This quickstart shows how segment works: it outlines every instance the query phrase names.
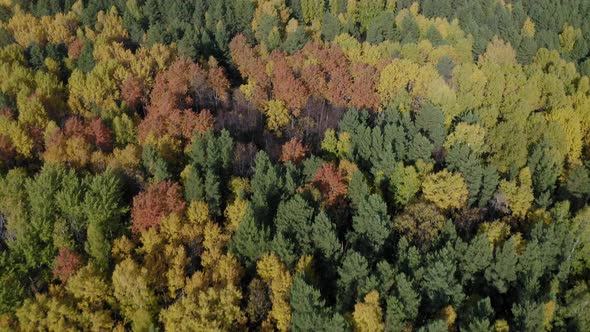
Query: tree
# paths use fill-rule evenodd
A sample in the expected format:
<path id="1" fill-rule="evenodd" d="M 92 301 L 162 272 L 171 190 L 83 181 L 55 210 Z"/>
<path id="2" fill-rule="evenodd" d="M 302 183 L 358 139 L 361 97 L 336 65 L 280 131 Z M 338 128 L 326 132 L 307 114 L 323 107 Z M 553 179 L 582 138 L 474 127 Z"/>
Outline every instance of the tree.
<path id="1" fill-rule="evenodd" d="M 278 331 L 286 331 L 288 330 L 292 315 L 289 303 L 293 278 L 286 267 L 280 261 L 276 255 L 272 254 L 266 254 L 257 262 L 257 271 L 261 278 L 270 286 L 272 297 L 272 307 L 267 320 L 268 323 L 274 322 Z"/>
<path id="2" fill-rule="evenodd" d="M 106 172 L 92 178 L 84 197 L 83 208 L 86 214 L 88 224 L 87 233 L 87 241 L 85 245 L 86 252 L 92 257 L 93 261 L 99 269 L 106 270 L 109 266 L 111 250 L 111 242 L 115 238 L 122 232 L 123 228 L 120 223 L 121 218 L 128 211 L 127 207 L 122 205 L 122 183 L 119 177 L 113 172 Z"/>
<path id="3" fill-rule="evenodd" d="M 567 178 L 566 187 L 568 192 L 573 196 L 577 198 L 585 201 L 590 193 L 590 175 L 587 168 L 584 166 L 577 166 L 571 170 Z"/>
<path id="4" fill-rule="evenodd" d="M 337 302 L 340 308 L 349 308 L 359 299 L 361 291 L 369 275 L 369 268 L 367 259 L 353 250 L 349 250 L 343 259 L 341 265 L 338 269 L 338 278 L 337 285 L 338 289 L 337 298 Z"/>
<path id="5" fill-rule="evenodd" d="M 233 237 L 231 246 L 232 250 L 248 266 L 250 266 L 256 262 L 267 250 L 268 243 L 270 242 L 270 235 L 268 231 L 264 226 L 257 223 L 253 211 L 249 208 L 245 213 L 243 218 L 238 227 Z"/>
<path id="6" fill-rule="evenodd" d="M 148 145 L 143 148 L 142 155 L 142 163 L 147 170 L 153 177 L 156 182 L 168 180 L 171 176 L 168 170 L 168 166 L 165 160 L 160 156 L 158 152 L 154 147 Z"/>
<path id="7" fill-rule="evenodd" d="M 353 232 L 348 233 L 350 240 L 358 250 L 367 255 L 372 255 L 379 253 L 389 235 L 390 216 L 387 213 L 387 206 L 380 196 L 373 194 L 360 202 L 357 213 L 353 218 Z"/>
<path id="8" fill-rule="evenodd" d="M 413 199 L 420 189 L 421 183 L 416 169 L 412 166 L 404 166 L 401 162 L 396 164 L 393 172 L 390 177 L 389 183 L 394 200 L 395 203 L 398 208 L 403 208 Z"/>
<path id="9" fill-rule="evenodd" d="M 344 181 L 344 177 L 340 169 L 337 169 L 334 164 L 328 163 L 324 163 L 317 171 L 314 178 L 314 182 L 318 187 L 323 196 L 326 203 L 330 206 L 336 205 L 342 202 L 347 191 L 347 186 Z"/>
<path id="10" fill-rule="evenodd" d="M 311 253 L 312 245 L 310 236 L 313 217 L 313 210 L 303 198 L 299 195 L 295 195 L 291 200 L 280 202 L 276 215 L 274 225 L 275 225 L 277 234 L 281 234 L 289 241 L 295 244 L 298 249 L 296 253 L 299 257 L 302 254 L 307 254 Z"/>
<path id="11" fill-rule="evenodd" d="M 533 187 L 537 205 L 544 207 L 548 206 L 551 202 L 551 198 L 552 194 L 555 189 L 556 182 L 558 177 L 562 171 L 562 162 L 554 154 L 552 144 L 545 139 L 534 146 L 529 157 L 528 164 L 531 170 L 533 183 Z"/>
<path id="12" fill-rule="evenodd" d="M 251 182 L 252 190 L 252 205 L 253 211 L 257 219 L 263 224 L 269 221 L 266 218 L 273 214 L 278 204 L 278 199 L 281 192 L 282 182 L 278 168 L 272 164 L 267 154 L 263 151 L 257 153 L 255 160 L 255 167 Z"/>
<path id="13" fill-rule="evenodd" d="M 249 317 L 250 322 L 254 323 L 259 324 L 267 317 L 268 313 L 271 309 L 270 291 L 261 279 L 255 278 L 250 283 L 248 287 L 248 300 L 247 304 L 246 311 Z"/>
<path id="14" fill-rule="evenodd" d="M 401 33 L 403 37 L 402 39 L 402 43 L 406 44 L 410 43 L 414 43 L 418 40 L 420 33 L 419 27 L 416 21 L 412 15 L 406 15 L 401 23 Z"/>
<path id="15" fill-rule="evenodd" d="M 485 142 L 486 133 L 484 128 L 477 124 L 473 124 L 473 125 L 462 122 L 456 126 L 454 131 L 449 135 L 447 137 L 444 143 L 444 147 L 448 150 L 456 144 L 464 144 L 468 146 L 475 154 L 480 155 L 488 150 L 487 149 Z"/>
<path id="16" fill-rule="evenodd" d="M 519 258 L 516 255 L 516 241 L 514 236 L 512 236 L 500 247 L 496 248 L 494 255 L 494 259 L 492 263 L 485 272 L 485 279 L 489 282 L 502 294 L 506 293 L 510 287 L 512 283 L 516 280 L 517 276 L 515 267 Z"/>
<path id="17" fill-rule="evenodd" d="M 322 20 L 322 31 L 321 31 L 324 41 L 331 42 L 334 38 L 340 34 L 341 25 L 337 17 L 333 13 L 326 11 Z"/>
<path id="18" fill-rule="evenodd" d="M 447 55 L 442 56 L 437 63 L 436 68 L 438 72 L 441 76 L 447 80 L 449 80 L 451 77 L 455 64 L 452 58 L 451 58 Z"/>
<path id="19" fill-rule="evenodd" d="M 451 305 L 455 306 L 463 301 L 464 297 L 463 288 L 457 279 L 456 275 L 457 267 L 452 257 L 452 253 L 446 248 L 428 255 L 429 262 L 426 266 L 422 279 L 422 289 L 425 296 L 429 301 L 433 308 L 442 308 L 447 305 Z"/>
<path id="20" fill-rule="evenodd" d="M 510 181 L 503 180 L 500 182 L 499 191 L 507 200 L 513 215 L 519 218 L 524 218 L 530 208 L 534 198 L 532 186 L 531 173 L 528 167 L 524 167 L 520 172 L 517 179 Z"/>
<path id="21" fill-rule="evenodd" d="M 428 137 L 434 146 L 435 150 L 441 148 L 445 139 L 446 134 L 446 130 L 444 126 L 444 114 L 440 108 L 429 103 L 424 105 L 420 111 L 416 112 L 415 119 L 415 126 L 420 130 Z"/>
<path id="22" fill-rule="evenodd" d="M 343 252 L 343 247 L 337 235 L 335 226 L 328 218 L 325 212 L 322 211 L 316 216 L 312 225 L 311 239 L 313 243 L 313 247 L 320 252 L 323 257 L 329 261 L 334 260 L 334 261 L 339 259 Z"/>
<path id="23" fill-rule="evenodd" d="M 280 160 L 285 163 L 290 161 L 296 164 L 300 162 L 304 159 L 305 155 L 308 151 L 308 148 L 302 144 L 301 140 L 294 137 L 284 144 L 281 149 L 281 155 Z"/>
<path id="24" fill-rule="evenodd" d="M 505 42 L 501 39 L 494 37 L 489 43 L 484 54 L 480 55 L 479 60 L 480 63 L 483 63 L 487 61 L 498 64 L 503 65 L 509 65 L 517 63 L 516 58 L 516 53 L 509 43 Z"/>
<path id="25" fill-rule="evenodd" d="M 460 209 L 466 205 L 468 194 L 467 188 L 461 175 L 448 172 L 446 169 L 440 172 L 428 175 L 425 179 L 422 185 L 423 194 L 426 199 L 432 202 L 439 208 L 444 210 L 449 209 Z"/>
<path id="26" fill-rule="evenodd" d="M 143 191 L 133 198 L 133 206 L 131 211 L 132 221 L 132 228 L 133 232 L 138 233 L 149 229 L 150 228 L 159 226 L 163 218 L 173 214 L 180 216 L 184 215 L 185 203 L 182 197 L 180 186 L 176 183 L 167 181 L 152 183 Z"/>
<path id="27" fill-rule="evenodd" d="M 318 330 L 345 329 L 344 319 L 338 314 L 332 314 L 329 308 L 326 307 L 324 300 L 322 300 L 320 292 L 312 286 L 306 283 L 301 276 L 295 278 L 291 289 L 290 304 L 293 309 L 291 323 L 292 330 L 299 330 L 303 331 L 310 330 Z"/>
<path id="28" fill-rule="evenodd" d="M 63 282 L 65 282 L 73 275 L 74 275 L 81 264 L 80 257 L 73 251 L 66 247 L 59 249 L 58 257 L 57 255 L 56 260 L 56 265 L 53 271 L 54 276 L 59 279 Z"/>
<path id="29" fill-rule="evenodd" d="M 353 312 L 354 326 L 354 331 L 381 331 L 384 329 L 384 325 L 382 317 L 382 310 L 379 301 L 379 293 L 374 290 L 365 295 L 364 302 L 356 304 Z"/>
<path id="30" fill-rule="evenodd" d="M 147 282 L 146 269 L 139 266 L 132 260 L 128 258 L 117 265 L 113 271 L 112 278 L 114 297 L 119 301 L 123 315 L 131 321 L 134 329 L 146 329 L 153 328 L 155 324 L 155 315 L 157 307 L 157 300 Z"/>
<path id="31" fill-rule="evenodd" d="M 393 228 L 401 235 L 407 237 L 417 244 L 427 244 L 436 237 L 444 225 L 445 219 L 434 205 L 422 202 L 417 202 L 406 207 L 403 214 L 396 216 L 393 221 Z"/>

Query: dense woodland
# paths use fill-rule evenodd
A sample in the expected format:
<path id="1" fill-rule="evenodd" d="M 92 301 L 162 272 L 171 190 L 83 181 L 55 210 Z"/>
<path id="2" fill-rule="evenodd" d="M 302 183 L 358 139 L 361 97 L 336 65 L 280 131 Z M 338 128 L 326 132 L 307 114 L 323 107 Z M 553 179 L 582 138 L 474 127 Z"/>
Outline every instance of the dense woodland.
<path id="1" fill-rule="evenodd" d="M 300 0 L 44 0 L 0 0 L 0 330 L 14 331 L 442 331 L 590 331 L 590 8 L 588 0 Z"/>

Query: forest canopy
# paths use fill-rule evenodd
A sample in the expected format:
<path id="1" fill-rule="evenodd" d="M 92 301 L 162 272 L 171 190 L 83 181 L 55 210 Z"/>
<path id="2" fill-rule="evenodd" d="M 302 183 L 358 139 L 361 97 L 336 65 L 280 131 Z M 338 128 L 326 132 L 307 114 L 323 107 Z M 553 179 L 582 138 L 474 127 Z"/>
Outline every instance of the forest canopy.
<path id="1" fill-rule="evenodd" d="M 590 331 L 590 55 L 590 1 L 580 0 L 194 0 L 0 0 L 0 330 L 15 331 L 159 331 Z"/>

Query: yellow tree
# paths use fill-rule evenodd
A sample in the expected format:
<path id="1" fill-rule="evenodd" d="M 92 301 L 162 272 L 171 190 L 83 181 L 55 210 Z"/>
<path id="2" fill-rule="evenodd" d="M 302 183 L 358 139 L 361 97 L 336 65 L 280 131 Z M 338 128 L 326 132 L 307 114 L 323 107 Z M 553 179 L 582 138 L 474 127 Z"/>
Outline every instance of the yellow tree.
<path id="1" fill-rule="evenodd" d="M 531 18 L 527 16 L 527 18 L 523 24 L 521 31 L 521 35 L 525 37 L 531 38 L 535 38 L 534 37 L 536 31 L 534 22 L 531 19 Z"/>
<path id="2" fill-rule="evenodd" d="M 582 36 L 582 32 L 580 28 L 577 29 L 570 25 L 565 22 L 562 32 L 559 36 L 559 42 L 561 50 L 565 52 L 571 52 L 573 49 L 575 44 Z"/>
<path id="3" fill-rule="evenodd" d="M 147 269 L 139 267 L 130 257 L 115 266 L 112 276 L 112 281 L 114 292 L 114 296 L 120 305 L 124 316 L 131 321 L 134 330 L 147 330 L 154 325 L 154 316 L 157 309 L 157 300 L 147 281 Z"/>
<path id="4" fill-rule="evenodd" d="M 267 117 L 267 128 L 271 131 L 280 136 L 282 129 L 290 123 L 291 117 L 288 110 L 283 102 L 279 100 L 270 100 L 265 107 L 264 112 Z"/>
<path id="5" fill-rule="evenodd" d="M 494 36 L 487 46 L 485 53 L 479 56 L 479 62 L 483 63 L 487 61 L 501 65 L 513 65 L 517 64 L 516 56 L 516 52 L 509 43 L 504 41 L 496 36 Z"/>
<path id="6" fill-rule="evenodd" d="M 520 172 L 517 179 L 511 181 L 503 180 L 500 182 L 499 191 L 507 200 L 513 215 L 518 218 L 524 218 L 531 206 L 534 199 L 532 184 L 531 173 L 529 168 L 525 166 Z"/>
<path id="7" fill-rule="evenodd" d="M 443 210 L 452 209 L 458 209 L 463 207 L 466 205 L 468 196 L 468 190 L 462 176 L 457 173 L 451 173 L 445 169 L 437 173 L 429 174 L 422 183 L 422 190 L 426 199 L 434 203 L 439 208 Z"/>
<path id="8" fill-rule="evenodd" d="M 28 47 L 30 44 L 35 43 L 43 45 L 46 43 L 47 39 L 46 31 L 37 18 L 31 14 L 23 12 L 18 6 L 14 14 L 9 20 L 7 26 L 8 30 L 13 36 L 17 43 L 24 48 Z"/>
<path id="9" fill-rule="evenodd" d="M 199 201 L 192 201 L 187 212 L 187 220 L 173 216 L 163 221 L 160 229 L 169 244 L 164 246 L 164 254 L 169 269 L 166 274 L 168 281 L 168 288 L 172 298 L 182 288 L 182 295 L 171 305 L 160 313 L 160 319 L 167 330 L 182 331 L 207 330 L 241 330 L 246 319 L 240 309 L 240 303 L 242 296 L 239 286 L 242 270 L 237 260 L 231 253 L 227 253 L 227 247 L 230 237 L 227 231 L 209 219 L 209 213 L 207 203 Z M 189 278 L 184 278 L 187 261 L 186 252 L 184 248 L 190 246 L 198 252 L 201 259 L 202 269 L 196 272 Z"/>
<path id="10" fill-rule="evenodd" d="M 365 296 L 364 301 L 355 305 L 353 315 L 353 321 L 354 331 L 363 332 L 376 332 L 383 331 L 385 326 L 383 320 L 383 313 L 379 301 L 379 294 L 375 289 Z"/>
<path id="11" fill-rule="evenodd" d="M 58 13 L 53 17 L 49 17 L 45 16 L 41 18 L 41 23 L 46 31 L 48 42 L 55 44 L 58 44 L 62 43 L 69 46 L 76 38 L 76 32 L 79 23 L 77 15 L 71 11 L 66 14 Z"/>
<path id="12" fill-rule="evenodd" d="M 107 62 L 99 62 L 90 73 L 86 74 L 77 69 L 71 75 L 68 83 L 69 91 L 69 95 L 68 104 L 74 113 L 80 114 L 86 117 L 94 116 L 97 109 L 101 111 L 101 117 L 111 119 L 121 112 L 117 102 L 120 97 L 120 91 L 119 86 L 121 82 L 115 81 L 114 74 L 121 66 L 115 61 L 109 61 Z"/>
<path id="13" fill-rule="evenodd" d="M 468 145 L 472 151 L 478 154 L 488 151 L 485 142 L 485 137 L 486 133 L 485 129 L 477 124 L 469 124 L 462 122 L 456 126 L 454 131 L 449 135 L 448 135 L 444 144 L 444 147 L 448 150 L 454 145 L 459 143 Z"/>
<path id="14" fill-rule="evenodd" d="M 289 303 L 290 295 L 290 291 L 293 279 L 287 268 L 274 253 L 270 253 L 263 256 L 257 263 L 257 272 L 261 277 L 270 287 L 272 295 L 272 308 L 266 321 L 266 324 L 276 323 L 276 328 L 280 331 L 288 331 L 291 318 L 291 308 Z"/>
<path id="15" fill-rule="evenodd" d="M 416 63 L 406 59 L 395 59 L 382 70 L 378 85 L 378 92 L 383 105 L 394 100 L 397 95 L 404 91 L 415 97 L 419 97 L 426 96 L 429 91 L 430 85 L 432 81 L 439 77 L 435 68 L 430 65 L 421 66 Z"/>

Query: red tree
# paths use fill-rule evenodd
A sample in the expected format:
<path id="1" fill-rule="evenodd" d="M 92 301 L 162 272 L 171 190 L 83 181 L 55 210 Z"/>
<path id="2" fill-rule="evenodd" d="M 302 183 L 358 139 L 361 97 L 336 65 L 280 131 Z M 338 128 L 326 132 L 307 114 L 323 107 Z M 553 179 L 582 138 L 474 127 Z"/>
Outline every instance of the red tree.
<path id="1" fill-rule="evenodd" d="M 242 77 L 246 79 L 252 79 L 255 84 L 250 100 L 258 107 L 262 107 L 269 99 L 269 95 L 271 83 L 271 79 L 266 72 L 266 64 L 259 55 L 256 49 L 250 46 L 245 36 L 241 34 L 239 34 L 233 38 L 229 45 L 231 57 L 240 72 Z"/>
<path id="2" fill-rule="evenodd" d="M 182 192 L 180 184 L 168 181 L 164 181 L 150 184 L 147 189 L 133 198 L 133 205 L 131 213 L 132 217 L 132 232 L 139 233 L 153 227 L 157 227 L 160 225 L 162 218 L 166 217 L 172 214 L 183 215 L 186 207 L 185 203 L 182 197 Z"/>
<path id="3" fill-rule="evenodd" d="M 78 59 L 81 53 L 84 46 L 84 41 L 80 39 L 76 38 L 68 47 L 68 56 L 74 59 Z"/>
<path id="4" fill-rule="evenodd" d="M 134 109 L 138 106 L 143 102 L 144 96 L 144 88 L 143 84 L 139 79 L 132 75 L 130 75 L 123 83 L 121 86 L 121 94 L 122 98 L 127 104 L 130 108 Z"/>
<path id="5" fill-rule="evenodd" d="M 112 137 L 112 132 L 104 123 L 100 118 L 95 118 L 97 119 L 92 120 L 87 128 L 88 135 L 96 147 L 103 151 L 108 151 L 112 149 L 113 140 Z"/>
<path id="6" fill-rule="evenodd" d="M 215 92 L 216 101 L 220 101 L 222 105 L 226 105 L 229 100 L 230 82 L 226 77 L 224 67 L 220 66 L 215 58 L 211 57 L 208 62 L 208 70 L 207 77 L 208 81 Z"/>
<path id="7" fill-rule="evenodd" d="M 212 96 L 216 94 L 207 79 L 207 73 L 197 64 L 193 63 L 187 58 L 178 58 L 167 71 L 162 72 L 157 75 L 154 87 L 150 95 L 150 104 L 147 108 L 147 115 L 138 127 L 138 138 L 142 143 L 150 134 L 157 138 L 166 135 L 174 138 L 191 139 L 193 130 L 204 132 L 213 127 L 213 119 L 209 113 L 195 115 L 192 110 L 198 105 L 193 97 L 199 98 L 199 102 L 206 99 L 207 95 Z"/>
<path id="8" fill-rule="evenodd" d="M 299 79 L 295 77 L 293 70 L 289 66 L 287 62 L 288 60 L 282 52 L 274 51 L 271 55 L 273 63 L 273 73 L 272 77 L 273 87 L 273 93 L 275 98 L 284 101 L 287 107 L 292 108 L 301 109 L 306 104 L 309 93 L 307 89 Z"/>
<path id="9" fill-rule="evenodd" d="M 81 265 L 81 260 L 77 253 L 66 247 L 59 248 L 58 256 L 56 258 L 56 265 L 53 270 L 53 275 L 57 278 L 63 282 L 66 282 L 70 277 L 74 275 Z"/>
<path id="10" fill-rule="evenodd" d="M 314 183 L 320 191 L 325 201 L 328 205 L 333 206 L 343 201 L 347 192 L 347 185 L 344 180 L 344 175 L 341 170 L 337 169 L 333 163 L 324 163 L 316 172 L 314 179 Z"/>
<path id="11" fill-rule="evenodd" d="M 64 129 L 64 133 L 67 138 L 76 136 L 81 137 L 85 139 L 89 139 L 87 126 L 81 118 L 75 117 L 71 117 L 65 122 Z"/>
<path id="12" fill-rule="evenodd" d="M 4 135 L 0 135 L 0 167 L 5 169 L 9 169 L 14 162 L 15 154 L 16 156 L 16 151 L 14 147 L 10 138 Z"/>
<path id="13" fill-rule="evenodd" d="M 281 155 L 280 160 L 285 163 L 291 161 L 294 163 L 299 163 L 305 156 L 308 151 L 307 147 L 304 146 L 299 139 L 294 137 L 283 145 L 281 151 Z"/>
<path id="14" fill-rule="evenodd" d="M 376 109 L 379 105 L 380 99 L 377 93 L 376 83 L 379 79 L 379 72 L 374 68 L 369 65 L 361 63 L 358 63 L 352 66 L 352 74 L 354 81 L 353 80 L 352 90 L 355 93 L 352 93 L 350 102 L 354 106 L 360 109 L 366 108 L 371 109 Z"/>

